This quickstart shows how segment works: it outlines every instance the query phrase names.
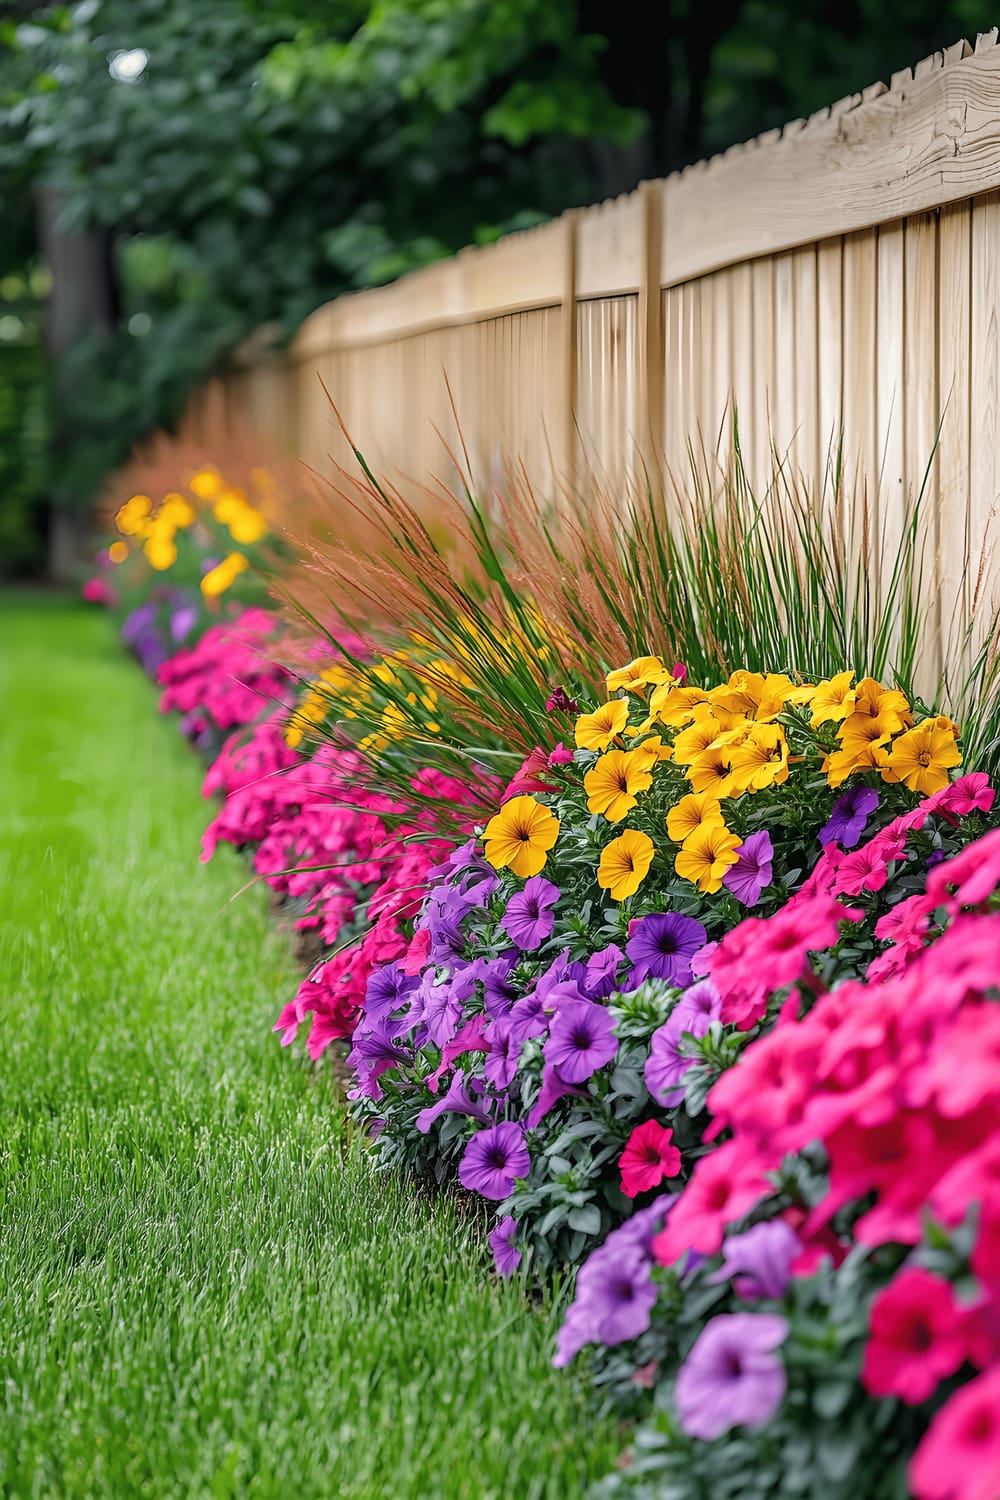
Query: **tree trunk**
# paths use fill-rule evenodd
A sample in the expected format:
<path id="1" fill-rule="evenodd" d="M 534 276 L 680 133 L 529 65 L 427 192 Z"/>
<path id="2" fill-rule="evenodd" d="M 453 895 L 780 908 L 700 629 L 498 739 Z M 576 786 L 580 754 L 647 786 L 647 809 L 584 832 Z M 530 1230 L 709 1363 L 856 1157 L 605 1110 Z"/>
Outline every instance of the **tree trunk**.
<path id="1" fill-rule="evenodd" d="M 111 234 L 105 229 L 70 231 L 61 225 L 65 197 L 57 187 L 40 187 L 36 194 L 40 248 L 52 278 L 45 320 L 45 342 L 50 374 L 51 432 L 57 478 L 50 497 L 49 572 L 53 578 L 66 579 L 79 557 L 92 497 L 79 495 L 71 479 L 75 383 L 69 356 L 83 338 L 109 336 L 115 327 L 117 312 Z"/>

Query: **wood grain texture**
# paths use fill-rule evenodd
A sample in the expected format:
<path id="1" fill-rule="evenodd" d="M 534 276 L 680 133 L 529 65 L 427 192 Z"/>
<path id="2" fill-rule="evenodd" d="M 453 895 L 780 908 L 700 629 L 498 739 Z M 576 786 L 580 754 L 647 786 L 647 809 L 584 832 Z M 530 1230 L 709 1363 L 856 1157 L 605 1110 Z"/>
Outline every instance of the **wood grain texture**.
<path id="1" fill-rule="evenodd" d="M 967 202 L 943 208 L 938 225 L 939 267 L 937 296 L 938 388 L 941 422 L 938 456 L 938 515 L 935 539 L 941 600 L 940 617 L 945 642 L 954 634 L 955 616 L 965 610 L 969 544 L 969 509 L 971 398 L 971 246 L 972 204 Z"/>
<path id="2" fill-rule="evenodd" d="M 1000 192 L 973 203 L 971 246 L 971 429 L 969 523 L 970 604 L 981 618 L 977 639 L 982 640 L 986 619 L 996 598 L 996 516 L 1000 493 Z"/>
<path id="3" fill-rule="evenodd" d="M 1000 49 L 992 47 L 912 77 L 904 71 L 891 89 L 843 113 L 799 128 L 789 126 L 776 138 L 762 138 L 668 179 L 663 184 L 665 226 L 660 280 L 664 286 L 749 257 L 766 254 L 940 206 L 992 188 L 1000 178 Z"/>

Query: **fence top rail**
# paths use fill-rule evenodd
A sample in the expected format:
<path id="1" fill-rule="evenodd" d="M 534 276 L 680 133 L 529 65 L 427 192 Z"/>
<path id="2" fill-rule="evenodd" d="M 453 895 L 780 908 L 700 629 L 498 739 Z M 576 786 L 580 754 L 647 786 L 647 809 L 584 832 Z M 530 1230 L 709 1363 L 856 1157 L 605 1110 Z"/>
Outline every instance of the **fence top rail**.
<path id="1" fill-rule="evenodd" d="M 658 273 L 660 287 L 669 287 L 731 265 L 925 211 L 1000 188 L 1000 50 L 995 29 L 978 37 L 975 48 L 963 39 L 945 50 L 821 111 L 806 121 L 798 120 L 614 200 L 568 213 L 539 227 L 511 234 L 488 246 L 468 249 L 382 287 L 343 296 L 307 318 L 291 347 L 294 360 L 403 339 L 434 329 L 473 323 L 531 309 L 563 305 L 570 287 L 577 300 L 637 293 L 650 269 L 645 265 L 650 210 L 659 214 Z"/>

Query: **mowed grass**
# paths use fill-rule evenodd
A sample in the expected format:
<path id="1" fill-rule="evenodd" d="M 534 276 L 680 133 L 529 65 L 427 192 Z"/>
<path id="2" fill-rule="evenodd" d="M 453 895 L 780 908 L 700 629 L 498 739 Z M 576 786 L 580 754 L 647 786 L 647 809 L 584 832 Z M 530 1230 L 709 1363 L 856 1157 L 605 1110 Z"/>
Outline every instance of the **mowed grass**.
<path id="1" fill-rule="evenodd" d="M 346 1135 L 324 1074 L 312 1075 L 278 1047 L 269 1026 L 296 981 L 285 941 L 269 929 L 261 890 L 224 905 L 246 876 L 236 855 L 200 867 L 196 853 L 208 810 L 199 797 L 200 768 L 171 723 L 156 716 L 154 689 L 122 655 L 105 619 L 74 604 L 28 597 L 0 604 L 0 1496 L 134 1496 L 575 1497 L 614 1462 L 614 1430 L 593 1420 L 571 1379 L 550 1369 L 554 1324 L 516 1288 L 486 1276 L 478 1230 L 458 1218 L 446 1198 L 432 1204 L 374 1171 L 362 1145 Z"/>

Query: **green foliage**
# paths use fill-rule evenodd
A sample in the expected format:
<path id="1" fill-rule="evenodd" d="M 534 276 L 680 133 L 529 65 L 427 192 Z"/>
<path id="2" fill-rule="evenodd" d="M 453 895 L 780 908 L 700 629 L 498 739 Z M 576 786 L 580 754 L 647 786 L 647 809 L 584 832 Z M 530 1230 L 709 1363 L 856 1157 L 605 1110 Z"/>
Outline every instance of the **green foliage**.
<path id="1" fill-rule="evenodd" d="M 245 873 L 233 856 L 199 867 L 196 850 L 204 820 L 195 765 L 173 726 L 156 719 L 154 689 L 115 651 L 105 618 L 68 604 L 20 599 L 3 607 L 0 689 L 8 722 L 0 846 L 6 884 L 0 967 L 7 1033 L 0 1066 L 0 1287 L 0 1494 L 67 1497 L 341 1496 L 348 1500 L 496 1500 L 508 1494 L 547 1500 L 578 1494 L 614 1460 L 618 1440 L 609 1419 L 578 1428 L 574 1387 L 549 1365 L 553 1308 L 542 1316 L 517 1285 L 497 1286 L 483 1277 L 479 1226 L 444 1196 L 431 1209 L 392 1177 L 373 1178 L 369 1154 L 347 1135 L 323 1073 L 291 1068 L 267 1028 L 294 977 L 283 941 L 268 931 L 260 890 L 223 909 Z"/>

